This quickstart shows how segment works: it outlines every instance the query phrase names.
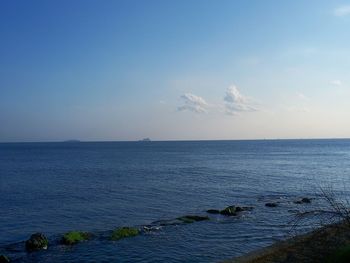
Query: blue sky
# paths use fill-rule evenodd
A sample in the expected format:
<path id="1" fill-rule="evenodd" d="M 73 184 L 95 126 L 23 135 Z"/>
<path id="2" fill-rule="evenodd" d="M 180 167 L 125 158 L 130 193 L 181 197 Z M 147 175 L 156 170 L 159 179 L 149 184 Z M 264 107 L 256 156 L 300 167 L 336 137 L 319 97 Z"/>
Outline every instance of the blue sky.
<path id="1" fill-rule="evenodd" d="M 70 139 L 93 140 L 135 140 L 145 137 L 161 140 L 173 139 L 248 139 L 271 138 L 321 138 L 350 137 L 350 1 L 230 1 L 135 1 L 77 1 L 0 1 L 0 141 L 56 141 Z"/>

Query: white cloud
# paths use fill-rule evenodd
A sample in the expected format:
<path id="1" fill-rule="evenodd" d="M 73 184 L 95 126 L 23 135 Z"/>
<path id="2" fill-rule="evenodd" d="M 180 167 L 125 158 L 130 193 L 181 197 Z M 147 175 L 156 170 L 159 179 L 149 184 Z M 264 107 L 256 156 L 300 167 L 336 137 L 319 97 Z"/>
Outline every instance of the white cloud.
<path id="1" fill-rule="evenodd" d="M 304 94 L 300 92 L 297 92 L 296 94 L 299 99 L 304 100 L 309 100 L 309 98 Z"/>
<path id="2" fill-rule="evenodd" d="M 350 5 L 344 5 L 346 6 L 341 6 L 333 10 L 335 11 L 333 12 L 335 16 L 339 17 L 343 17 L 349 15 L 350 15 Z"/>
<path id="3" fill-rule="evenodd" d="M 180 97 L 185 105 L 178 107 L 178 111 L 187 111 L 185 110 L 191 111 L 197 113 L 206 113 L 209 105 L 208 104 L 202 97 L 194 95 L 195 94 L 186 93 Z"/>
<path id="4" fill-rule="evenodd" d="M 252 104 L 252 103 L 249 98 L 241 94 L 237 87 L 234 84 L 227 89 L 225 97 L 224 97 L 226 113 L 230 115 L 235 115 L 240 112 L 248 112 L 257 111 L 257 110 Z"/>
<path id="5" fill-rule="evenodd" d="M 342 82 L 339 80 L 333 80 L 329 82 L 331 83 L 330 84 L 333 86 L 337 86 L 338 87 L 342 86 Z"/>
<path id="6" fill-rule="evenodd" d="M 251 112 L 259 110 L 254 106 L 253 101 L 249 98 L 240 93 L 238 89 L 234 84 L 226 90 L 226 94 L 224 98 L 224 103 L 216 104 L 211 104 L 207 103 L 205 99 L 199 96 L 189 93 L 184 94 L 180 98 L 182 101 L 182 105 L 177 108 L 178 111 L 191 111 L 197 113 L 207 113 L 210 109 L 214 111 L 224 112 L 229 115 L 235 115 L 241 112 Z"/>

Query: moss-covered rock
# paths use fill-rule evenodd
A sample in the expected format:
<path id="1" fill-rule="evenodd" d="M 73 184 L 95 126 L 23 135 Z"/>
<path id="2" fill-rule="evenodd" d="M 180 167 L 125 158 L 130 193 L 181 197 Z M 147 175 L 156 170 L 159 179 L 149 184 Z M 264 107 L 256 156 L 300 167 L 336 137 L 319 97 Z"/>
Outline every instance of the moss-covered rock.
<path id="1" fill-rule="evenodd" d="M 61 243 L 67 245 L 73 245 L 83 241 L 89 240 L 91 238 L 91 234 L 87 232 L 74 231 L 70 231 L 70 232 L 65 233 L 61 240 Z"/>
<path id="2" fill-rule="evenodd" d="M 250 206 L 237 206 L 231 205 L 222 210 L 212 209 L 207 210 L 207 213 L 212 214 L 220 214 L 226 216 L 237 216 L 239 212 L 248 211 L 250 211 L 254 209 L 254 207 Z"/>
<path id="3" fill-rule="evenodd" d="M 234 206 L 229 206 L 227 207 L 223 210 L 220 211 L 220 214 L 227 216 L 236 216 L 237 214 L 236 207 Z"/>
<path id="4" fill-rule="evenodd" d="M 125 238 L 130 237 L 137 236 L 140 232 L 137 228 L 131 227 L 120 227 L 122 228 L 118 228 L 113 231 L 110 238 L 111 240 L 116 241 Z"/>
<path id="5" fill-rule="evenodd" d="M 47 249 L 49 244 L 48 240 L 43 233 L 36 233 L 32 235 L 31 236 L 25 243 L 26 250 L 30 252 L 44 249 Z"/>
<path id="6" fill-rule="evenodd" d="M 0 263 L 9 263 L 10 261 L 10 260 L 7 256 L 3 255 L 0 255 Z"/>
<path id="7" fill-rule="evenodd" d="M 188 215 L 184 216 L 177 218 L 178 220 L 183 222 L 186 223 L 193 223 L 199 221 L 209 220 L 209 217 L 205 216 L 191 215 Z"/>
<path id="8" fill-rule="evenodd" d="M 234 216 L 238 215 L 239 212 L 248 211 L 254 210 L 252 209 L 255 207 L 247 206 L 229 206 L 224 209 L 220 211 L 221 210 L 211 209 L 210 209 L 205 212 L 212 214 L 221 214 L 227 216 Z"/>

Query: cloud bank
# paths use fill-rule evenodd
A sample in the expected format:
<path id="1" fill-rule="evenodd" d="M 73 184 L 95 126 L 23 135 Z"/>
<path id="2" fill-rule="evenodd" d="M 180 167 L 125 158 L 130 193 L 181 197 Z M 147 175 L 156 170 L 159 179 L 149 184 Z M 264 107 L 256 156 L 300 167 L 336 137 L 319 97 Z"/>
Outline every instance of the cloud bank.
<path id="1" fill-rule="evenodd" d="M 304 100 L 305 101 L 310 99 L 304 94 L 300 92 L 298 92 L 296 93 L 297 97 L 301 100 Z"/>
<path id="2" fill-rule="evenodd" d="M 339 87 L 342 86 L 342 82 L 339 80 L 334 80 L 330 81 L 330 84 L 333 86 Z"/>
<path id="3" fill-rule="evenodd" d="M 236 115 L 242 112 L 251 112 L 259 110 L 254 106 L 254 104 L 251 99 L 242 94 L 236 86 L 232 84 L 226 91 L 226 93 L 223 99 L 224 101 L 218 104 L 210 104 L 203 98 L 199 96 L 189 93 L 184 94 L 180 98 L 183 104 L 176 109 L 179 111 L 190 111 L 196 113 L 208 113 L 210 109 L 210 111 L 224 112 L 229 115 Z"/>
<path id="4" fill-rule="evenodd" d="M 234 84 L 227 89 L 225 97 L 224 96 L 226 114 L 231 115 L 235 115 L 240 112 L 248 112 L 257 111 L 257 110 L 253 105 L 250 99 L 247 97 L 241 94 L 237 87 Z"/>
<path id="5" fill-rule="evenodd" d="M 178 111 L 191 111 L 197 113 L 206 113 L 209 105 L 208 104 L 203 98 L 190 93 L 186 93 L 180 97 L 184 105 L 178 107 Z"/>

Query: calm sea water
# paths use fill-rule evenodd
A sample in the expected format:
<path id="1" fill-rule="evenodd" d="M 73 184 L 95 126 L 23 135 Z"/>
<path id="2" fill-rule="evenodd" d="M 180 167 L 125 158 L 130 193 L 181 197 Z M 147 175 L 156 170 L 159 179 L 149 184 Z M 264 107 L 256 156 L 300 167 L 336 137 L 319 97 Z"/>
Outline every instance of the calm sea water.
<path id="1" fill-rule="evenodd" d="M 0 144 L 0 252 L 20 262 L 216 262 L 239 255 L 270 244 L 277 240 L 285 238 L 290 229 L 290 221 L 295 211 L 312 209 L 322 203 L 317 194 L 318 187 L 332 185 L 334 191 L 343 193 L 350 178 L 350 140 L 265 140 L 259 141 L 128 142 L 74 143 L 34 143 Z M 254 210 L 236 218 L 211 215 L 212 220 L 183 225 L 163 227 L 157 231 L 112 243 L 102 236 L 104 232 L 120 226 L 136 226 L 147 225 L 156 220 L 171 219 L 188 214 L 205 215 L 206 210 L 212 208 L 221 209 L 229 205 L 240 205 L 255 206 Z M 61 235 L 68 230 L 90 231 L 97 234 L 98 238 L 69 248 L 55 244 Z M 53 245 L 47 251 L 29 254 L 25 253 L 22 242 L 36 231 L 45 233 Z M 297 205 L 292 202 L 302 196 L 315 197 L 311 205 Z M 278 200 L 282 204 L 276 208 L 264 207 L 265 202 Z"/>

